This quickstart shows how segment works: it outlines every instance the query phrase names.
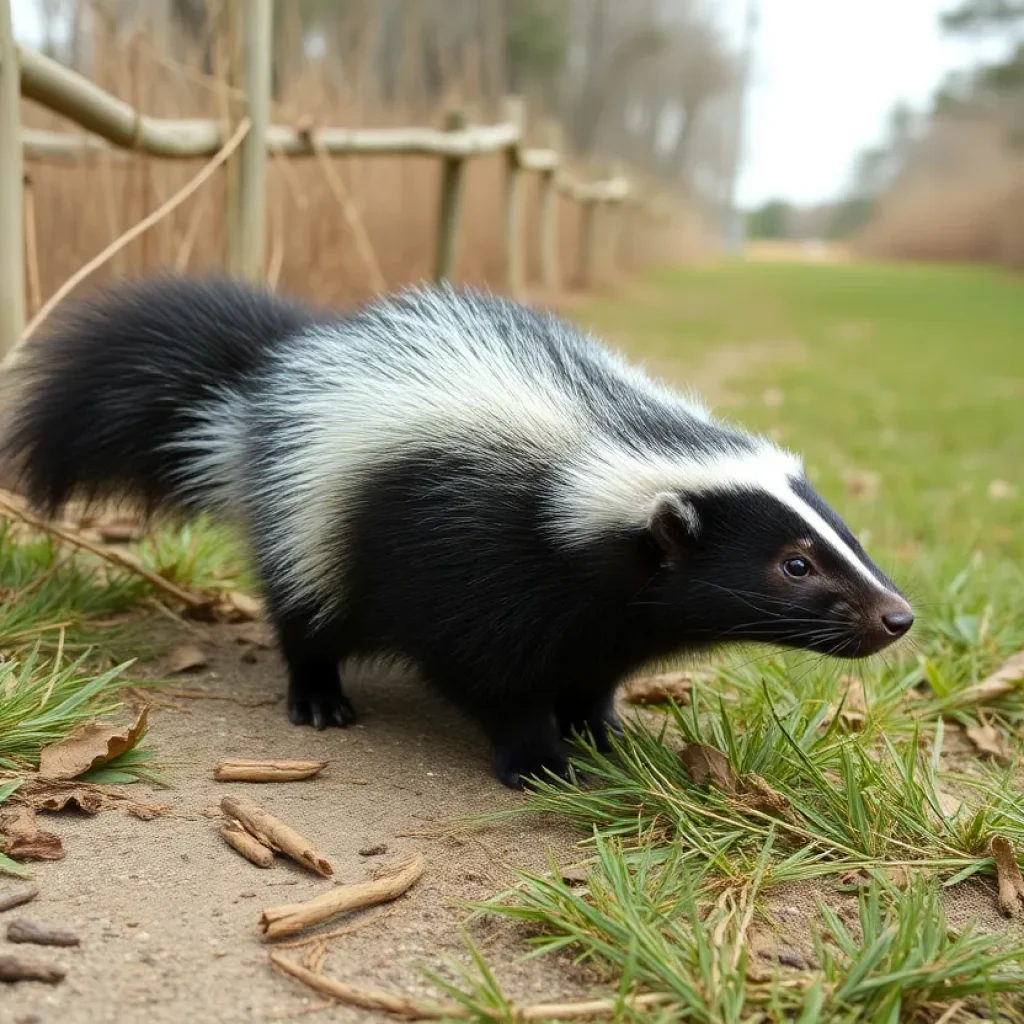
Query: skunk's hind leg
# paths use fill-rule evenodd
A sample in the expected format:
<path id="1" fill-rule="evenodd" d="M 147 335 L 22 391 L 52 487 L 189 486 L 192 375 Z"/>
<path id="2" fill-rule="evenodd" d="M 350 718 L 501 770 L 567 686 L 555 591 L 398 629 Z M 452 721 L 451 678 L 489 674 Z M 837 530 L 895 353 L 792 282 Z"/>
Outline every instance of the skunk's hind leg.
<path id="1" fill-rule="evenodd" d="M 290 612 L 277 618 L 275 623 L 282 652 L 288 671 L 288 713 L 291 723 L 298 725 L 311 725 L 319 731 L 329 726 L 345 727 L 357 721 L 356 711 L 342 690 L 339 663 L 348 655 L 339 624 L 314 625 L 312 616 Z"/>
<path id="2" fill-rule="evenodd" d="M 584 690 L 567 693 L 560 698 L 556 708 L 560 735 L 569 741 L 575 735 L 590 736 L 599 751 L 608 752 L 612 747 L 612 737 L 622 737 L 624 729 L 614 705 L 615 691 L 613 687 L 588 693 Z"/>

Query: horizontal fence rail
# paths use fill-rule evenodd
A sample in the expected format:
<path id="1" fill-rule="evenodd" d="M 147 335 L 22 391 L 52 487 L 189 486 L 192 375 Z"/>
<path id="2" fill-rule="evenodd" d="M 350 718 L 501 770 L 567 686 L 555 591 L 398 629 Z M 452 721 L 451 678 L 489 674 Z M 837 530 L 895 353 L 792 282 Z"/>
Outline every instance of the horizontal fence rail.
<path id="1" fill-rule="evenodd" d="M 0 236 L 10 226 L 0 267 L 0 354 L 13 351 L 24 338 L 23 161 L 76 162 L 93 156 L 127 159 L 135 152 L 162 159 L 218 159 L 245 121 L 244 139 L 226 162 L 227 177 L 225 261 L 229 272 L 251 279 L 262 277 L 265 242 L 265 166 L 268 156 L 325 160 L 324 170 L 354 232 L 357 246 L 376 286 L 384 285 L 367 236 L 330 163 L 331 157 L 422 156 L 438 158 L 443 166 L 434 266 L 438 280 L 456 275 L 465 162 L 481 156 L 504 155 L 506 168 L 505 230 L 506 242 L 506 289 L 515 296 L 525 285 L 523 174 L 537 174 L 540 184 L 538 247 L 541 284 L 552 289 L 559 285 L 556 195 L 562 195 L 580 204 L 583 219 L 578 274 L 582 285 L 591 284 L 599 266 L 614 262 L 623 209 L 628 206 L 654 222 L 666 220 L 666 207 L 620 172 L 591 182 L 569 171 L 558 145 L 528 149 L 522 100 L 508 98 L 503 123 L 472 126 L 458 110 L 450 114 L 444 128 L 348 128 L 316 125 L 306 119 L 294 125 L 269 123 L 271 0 L 247 0 L 234 19 L 241 62 L 230 78 L 239 99 L 226 119 L 168 119 L 148 116 L 78 73 L 37 52 L 16 44 L 11 33 L 9 0 L 0 0 Z M 20 127 L 18 119 L 18 97 L 37 102 L 80 126 L 87 134 Z"/>

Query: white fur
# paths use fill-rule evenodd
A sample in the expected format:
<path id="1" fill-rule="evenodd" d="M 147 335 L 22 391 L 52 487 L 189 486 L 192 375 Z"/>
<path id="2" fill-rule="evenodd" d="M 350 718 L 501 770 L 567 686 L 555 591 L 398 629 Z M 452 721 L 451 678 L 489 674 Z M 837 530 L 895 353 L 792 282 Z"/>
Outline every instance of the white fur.
<path id="1" fill-rule="evenodd" d="M 762 439 L 754 451 L 722 451 L 699 457 L 667 452 L 641 455 L 596 436 L 583 459 L 565 464 L 555 506 L 560 533 L 573 543 L 583 543 L 617 526 L 640 526 L 649 521 L 653 511 L 666 492 L 694 495 L 755 489 L 771 495 L 799 515 L 814 534 L 876 588 L 887 590 L 830 524 L 793 491 L 792 481 L 802 475 L 802 464 L 796 456 Z"/>
<path id="2" fill-rule="evenodd" d="M 448 450 L 471 453 L 496 475 L 508 471 L 508 456 L 496 454 L 496 440 L 511 441 L 526 467 L 562 467 L 551 507 L 556 537 L 567 544 L 581 543 L 611 527 L 644 523 L 661 494 L 753 487 L 768 491 L 792 508 L 863 576 L 881 586 L 826 522 L 793 493 L 788 480 L 801 472 L 798 459 L 764 441 L 752 452 L 713 423 L 706 409 L 647 377 L 641 370 L 552 320 L 550 325 L 566 348 L 615 383 L 616 402 L 665 409 L 707 427 L 715 450 L 702 457 L 669 449 L 642 454 L 626 448 L 598 424 L 594 413 L 606 399 L 590 394 L 592 386 L 571 355 L 567 374 L 554 370 L 545 349 L 527 336 L 510 349 L 500 337 L 524 328 L 505 306 L 488 306 L 449 289 L 430 289 L 383 301 L 364 317 L 312 328 L 280 350 L 259 395 L 260 409 L 247 410 L 247 397 L 233 392 L 213 394 L 199 426 L 177 444 L 195 453 L 188 486 L 212 496 L 223 511 L 246 517 L 256 501 L 272 534 L 262 554 L 292 601 L 315 599 L 326 611 L 336 605 L 345 556 L 345 534 L 369 474 L 428 442 Z M 270 465 L 261 468 L 257 485 L 246 480 L 248 438 L 268 412 L 279 426 Z"/>

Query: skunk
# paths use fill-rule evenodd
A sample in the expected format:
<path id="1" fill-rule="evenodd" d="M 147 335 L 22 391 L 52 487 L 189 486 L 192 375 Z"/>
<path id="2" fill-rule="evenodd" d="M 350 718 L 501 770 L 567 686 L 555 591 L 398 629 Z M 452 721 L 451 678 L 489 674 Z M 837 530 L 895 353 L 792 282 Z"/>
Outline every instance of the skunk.
<path id="1" fill-rule="evenodd" d="M 394 656 L 415 665 L 426 681 L 476 720 L 492 740 L 498 778 L 516 788 L 532 775 L 567 772 L 566 737 L 587 731 L 601 747 L 621 727 L 612 706 L 617 683 L 649 661 L 738 641 L 767 642 L 852 659 L 878 652 L 909 631 L 914 617 L 907 601 L 808 482 L 797 456 L 716 419 L 699 403 L 650 378 L 575 326 L 553 315 L 491 295 L 444 286 L 406 289 L 342 316 L 316 310 L 230 280 L 165 278 L 123 285 L 73 309 L 48 336 L 27 346 L 16 370 L 0 451 L 18 467 L 28 498 L 51 516 L 70 498 L 131 498 L 152 510 L 207 511 L 239 525 L 248 541 L 287 667 L 290 721 L 322 728 L 356 720 L 342 688 L 338 665 L 353 657 Z"/>

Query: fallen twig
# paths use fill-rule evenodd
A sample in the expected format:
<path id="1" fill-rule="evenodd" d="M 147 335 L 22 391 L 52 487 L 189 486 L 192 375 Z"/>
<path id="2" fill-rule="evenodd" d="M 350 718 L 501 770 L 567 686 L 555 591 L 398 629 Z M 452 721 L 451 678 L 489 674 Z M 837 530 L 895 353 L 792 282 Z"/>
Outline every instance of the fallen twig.
<path id="1" fill-rule="evenodd" d="M 340 914 L 391 901 L 405 893 L 421 876 L 425 867 L 425 860 L 421 854 L 416 854 L 394 866 L 390 872 L 366 882 L 339 886 L 309 901 L 270 908 L 263 911 L 259 925 L 261 932 L 269 939 L 290 935 Z"/>
<path id="2" fill-rule="evenodd" d="M 0 982 L 11 983 L 27 980 L 39 981 L 52 984 L 61 981 L 67 973 L 63 968 L 10 954 L 0 955 Z"/>
<path id="3" fill-rule="evenodd" d="M 143 578 L 155 588 L 191 607 L 202 607 L 209 603 L 209 597 L 187 591 L 146 568 L 128 554 L 93 542 L 75 532 L 45 520 L 22 507 L 9 492 L 0 492 L 0 515 L 18 520 L 35 529 L 50 535 Z"/>
<path id="4" fill-rule="evenodd" d="M 353 985 L 316 973 L 274 951 L 270 956 L 271 963 L 280 970 L 299 980 L 312 989 L 345 1004 L 388 1013 L 406 1020 L 468 1019 L 472 1014 L 467 1007 L 449 1000 L 429 1000 Z M 587 1019 L 614 1017 L 624 1008 L 638 1010 L 671 1003 L 673 997 L 666 993 L 649 993 L 623 998 L 599 998 L 576 1001 L 540 1003 L 511 1007 L 508 1016 L 495 1012 L 494 1019 L 524 1021 Z"/>
<path id="5" fill-rule="evenodd" d="M 227 796 L 221 800 L 221 809 L 228 817 L 235 819 L 265 846 L 282 853 L 324 877 L 332 876 L 334 871 L 330 861 L 307 840 L 293 829 L 265 811 L 243 798 Z"/>
<path id="6" fill-rule="evenodd" d="M 227 843 L 248 860 L 257 866 L 263 868 L 269 868 L 273 866 L 274 860 L 274 851 L 266 846 L 247 831 L 238 823 L 234 821 L 228 821 L 221 828 L 220 833 Z"/>
<path id="7" fill-rule="evenodd" d="M 80 945 L 80 939 L 76 934 L 67 929 L 51 926 L 45 926 L 31 920 L 19 919 L 10 923 L 7 930 L 7 940 L 16 943 L 30 943 L 42 945 L 67 947 Z"/>
<path id="8" fill-rule="evenodd" d="M 340 928 L 325 932 L 306 938 L 284 943 L 277 943 L 274 948 L 278 950 L 303 948 L 315 943 L 349 935 L 377 923 L 391 914 L 394 908 L 380 908 L 376 911 L 367 914 L 358 920 Z"/>
<path id="9" fill-rule="evenodd" d="M 377 257 L 358 210 L 352 201 L 347 188 L 341 178 L 316 132 L 312 130 L 312 125 L 307 123 L 297 129 L 306 134 L 320 164 L 330 191 L 341 208 L 344 217 L 352 233 L 355 246 L 374 290 L 379 293 L 386 291 L 386 281 L 381 271 Z"/>
<path id="10" fill-rule="evenodd" d="M 320 773 L 328 762 L 324 761 L 283 761 L 226 761 L 218 763 L 214 771 L 214 778 L 218 781 L 278 782 L 296 781 L 310 778 Z"/>
<path id="11" fill-rule="evenodd" d="M 430 1001 L 394 994 L 381 990 L 351 985 L 314 972 L 273 951 L 269 959 L 275 967 L 297 979 L 316 991 L 346 1004 L 369 1010 L 383 1011 L 407 1020 L 440 1019 L 447 1017 L 461 1018 L 467 1016 L 463 1006 L 449 1001 Z"/>
<path id="12" fill-rule="evenodd" d="M 251 126 L 249 118 L 242 118 L 233 134 L 215 155 L 180 189 L 159 207 L 127 230 L 64 282 L 36 313 L 26 327 L 21 337 L 7 354 L 3 366 L 9 366 L 20 349 L 65 297 L 73 291 L 78 285 L 123 248 L 183 203 L 186 199 L 209 179 L 243 141 Z"/>
<path id="13" fill-rule="evenodd" d="M 26 883 L 13 886 L 0 891 L 0 912 L 15 908 L 31 901 L 39 894 L 38 886 L 31 883 Z"/>

